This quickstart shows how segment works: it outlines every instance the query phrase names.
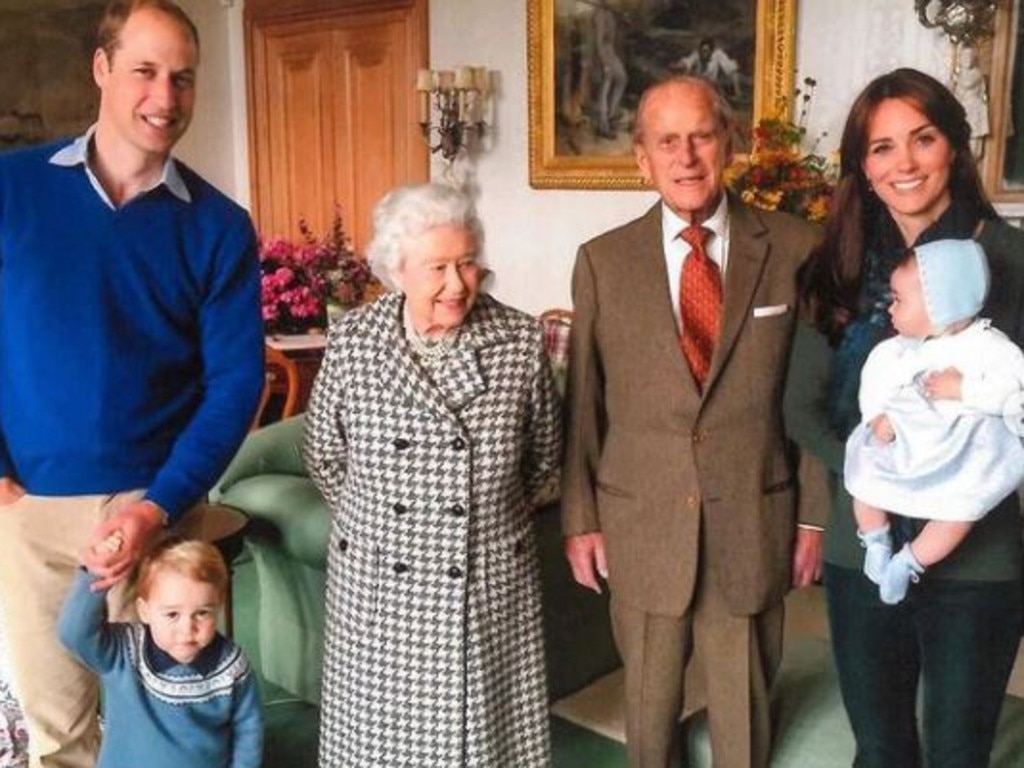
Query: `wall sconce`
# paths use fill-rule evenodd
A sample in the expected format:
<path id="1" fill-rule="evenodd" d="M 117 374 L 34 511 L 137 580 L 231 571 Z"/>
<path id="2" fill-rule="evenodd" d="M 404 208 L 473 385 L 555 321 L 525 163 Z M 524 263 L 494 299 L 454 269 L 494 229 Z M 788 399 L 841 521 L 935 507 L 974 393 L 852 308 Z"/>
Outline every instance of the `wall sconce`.
<path id="1" fill-rule="evenodd" d="M 449 164 L 467 144 L 469 137 L 475 134 L 477 138 L 483 135 L 486 128 L 484 117 L 486 102 L 491 92 L 490 72 L 484 67 L 460 66 L 453 70 L 418 70 L 416 86 L 419 98 L 419 112 L 418 121 L 431 153 L 439 152 Z M 436 134 L 436 144 L 431 138 Z"/>

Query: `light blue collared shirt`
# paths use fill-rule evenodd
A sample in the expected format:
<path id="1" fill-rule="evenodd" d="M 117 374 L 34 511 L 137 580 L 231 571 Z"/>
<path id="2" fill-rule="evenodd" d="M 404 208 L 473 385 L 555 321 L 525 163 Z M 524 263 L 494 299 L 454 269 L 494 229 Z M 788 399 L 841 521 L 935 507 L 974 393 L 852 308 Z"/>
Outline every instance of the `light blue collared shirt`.
<path id="1" fill-rule="evenodd" d="M 51 164 L 67 167 L 83 165 L 91 185 L 107 206 L 113 210 L 117 209 L 95 175 L 89 164 L 89 150 L 96 128 L 94 123 L 84 135 L 77 138 L 69 145 L 56 152 L 49 160 Z M 173 194 L 186 203 L 191 203 L 191 196 L 173 158 L 169 156 L 165 162 L 161 176 L 153 185 L 138 194 L 143 194 L 163 185 Z"/>

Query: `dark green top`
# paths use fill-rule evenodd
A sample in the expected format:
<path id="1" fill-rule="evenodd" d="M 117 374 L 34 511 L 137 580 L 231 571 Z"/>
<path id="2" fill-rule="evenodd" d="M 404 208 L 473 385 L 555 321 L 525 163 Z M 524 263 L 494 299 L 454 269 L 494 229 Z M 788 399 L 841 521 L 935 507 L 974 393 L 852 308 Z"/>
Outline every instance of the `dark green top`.
<path id="1" fill-rule="evenodd" d="M 831 506 L 826 536 L 824 560 L 831 564 L 860 570 L 864 554 L 856 536 L 851 499 L 844 489 L 842 478 L 846 438 L 838 436 L 830 427 L 826 394 L 833 351 L 824 336 L 808 325 L 802 323 L 797 331 L 791 358 L 784 404 L 787 431 L 802 450 L 823 461 L 829 471 Z M 968 537 L 949 557 L 929 569 L 929 578 L 947 578 L 967 580 L 1012 580 L 1021 576 L 1023 562 L 1020 505 L 1017 495 L 1011 495 L 975 525 Z M 1001 221 L 988 221 L 977 238 L 987 253 L 991 276 L 991 290 L 981 313 L 1020 346 L 1024 346 L 1024 232 Z M 913 524 L 918 530 L 927 521 L 915 520 Z"/>

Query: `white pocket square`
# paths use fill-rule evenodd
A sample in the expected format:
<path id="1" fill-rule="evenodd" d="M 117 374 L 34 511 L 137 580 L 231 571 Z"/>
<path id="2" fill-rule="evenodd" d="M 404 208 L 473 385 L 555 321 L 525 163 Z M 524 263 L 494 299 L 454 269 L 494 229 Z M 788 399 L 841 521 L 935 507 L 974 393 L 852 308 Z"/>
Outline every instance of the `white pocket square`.
<path id="1" fill-rule="evenodd" d="M 753 310 L 753 318 L 759 318 L 771 317 L 785 314 L 789 309 L 789 305 L 785 304 L 781 304 L 779 305 L 771 305 L 755 307 Z"/>

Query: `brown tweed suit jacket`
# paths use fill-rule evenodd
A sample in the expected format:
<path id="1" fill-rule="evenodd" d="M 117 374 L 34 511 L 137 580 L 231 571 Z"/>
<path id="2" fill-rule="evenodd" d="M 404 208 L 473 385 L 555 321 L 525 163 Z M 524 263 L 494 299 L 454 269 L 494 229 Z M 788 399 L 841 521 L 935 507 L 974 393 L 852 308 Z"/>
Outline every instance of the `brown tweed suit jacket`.
<path id="1" fill-rule="evenodd" d="M 751 615 L 777 603 L 789 588 L 795 521 L 795 472 L 783 433 L 781 398 L 796 313 L 795 271 L 817 239 L 816 229 L 789 215 L 759 211 L 729 199 L 729 256 L 725 279 L 721 333 L 703 395 L 697 389 L 680 350 L 663 255 L 660 202 L 640 218 L 581 246 L 573 273 L 574 320 L 568 396 L 569 414 L 562 497 L 564 534 L 603 531 L 608 557 L 610 587 L 618 600 L 646 612 L 678 617 L 688 610 L 699 574 L 715 578 L 734 615 Z"/>

